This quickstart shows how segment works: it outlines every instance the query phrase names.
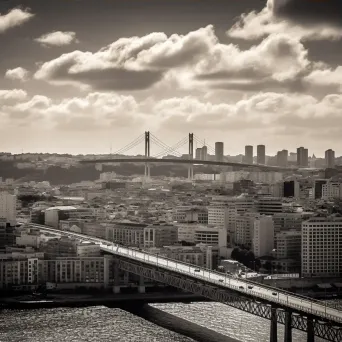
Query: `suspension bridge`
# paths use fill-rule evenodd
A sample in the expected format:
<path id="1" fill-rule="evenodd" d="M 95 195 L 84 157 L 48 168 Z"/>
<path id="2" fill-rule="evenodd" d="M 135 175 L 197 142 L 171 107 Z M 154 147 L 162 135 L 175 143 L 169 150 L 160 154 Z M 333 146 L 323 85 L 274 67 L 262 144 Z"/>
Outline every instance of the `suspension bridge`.
<path id="1" fill-rule="evenodd" d="M 176 164 L 183 164 L 188 165 L 188 178 L 192 181 L 194 174 L 194 165 L 208 165 L 225 167 L 230 166 L 241 169 L 249 168 L 256 168 L 265 171 L 282 171 L 297 170 L 295 168 L 271 166 L 262 164 L 251 164 L 240 162 L 236 162 L 224 161 L 223 150 L 222 155 L 218 155 L 216 150 L 211 146 L 205 140 L 198 137 L 193 133 L 189 133 L 189 135 L 178 141 L 175 145 L 169 146 L 160 139 L 148 131 L 131 142 L 122 148 L 114 152 L 110 158 L 98 158 L 81 160 L 81 162 L 86 164 L 93 163 L 97 164 L 106 163 L 145 163 L 145 177 L 150 178 L 150 172 L 151 164 L 161 163 Z M 142 144 L 144 144 L 145 150 L 143 156 L 129 157 L 125 155 Z M 159 153 L 151 154 L 151 143 L 159 149 Z M 187 145 L 188 149 L 186 154 L 179 153 L 179 150 Z M 196 153 L 194 157 L 194 143 L 201 147 L 196 149 Z"/>

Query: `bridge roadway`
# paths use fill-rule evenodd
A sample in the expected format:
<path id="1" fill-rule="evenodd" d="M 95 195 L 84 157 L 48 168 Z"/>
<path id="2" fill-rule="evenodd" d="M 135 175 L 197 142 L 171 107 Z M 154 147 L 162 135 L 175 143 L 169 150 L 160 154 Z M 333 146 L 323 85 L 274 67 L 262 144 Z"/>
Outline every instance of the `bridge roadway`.
<path id="1" fill-rule="evenodd" d="M 248 297 L 253 297 L 257 300 L 266 302 L 281 307 L 291 309 L 293 311 L 303 313 L 339 326 L 342 324 L 342 311 L 328 306 L 324 302 L 318 301 L 314 301 L 309 298 L 302 296 L 298 296 L 282 290 L 263 285 L 243 279 L 230 276 L 224 274 L 177 261 L 156 255 L 151 254 L 138 250 L 121 246 L 109 241 L 81 234 L 54 229 L 39 225 L 31 224 L 32 227 L 48 232 L 65 235 L 83 240 L 91 241 L 100 244 L 102 250 L 113 254 L 156 267 L 161 268 L 187 276 L 201 280 L 212 286 L 225 288 L 230 291 L 232 290 Z"/>
<path id="2" fill-rule="evenodd" d="M 160 163 L 183 164 L 196 164 L 203 165 L 226 166 L 230 166 L 244 168 L 252 167 L 270 171 L 295 171 L 299 169 L 297 168 L 283 167 L 263 165 L 259 164 L 251 164 L 232 162 L 223 162 L 208 160 L 184 159 L 179 158 L 167 159 L 150 158 L 142 157 L 140 158 L 120 158 L 100 159 L 96 159 L 82 160 L 79 162 L 83 164 L 119 163 Z"/>

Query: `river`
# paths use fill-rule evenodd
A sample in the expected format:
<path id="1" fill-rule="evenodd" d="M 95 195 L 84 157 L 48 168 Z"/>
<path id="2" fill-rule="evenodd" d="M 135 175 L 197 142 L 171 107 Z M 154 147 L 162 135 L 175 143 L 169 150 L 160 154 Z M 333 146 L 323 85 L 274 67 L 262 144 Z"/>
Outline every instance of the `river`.
<path id="1" fill-rule="evenodd" d="M 69 308 L 45 309 L 22 311 L 5 311 L 0 314 L 0 342 L 83 342 L 87 341 L 92 342 L 102 341 L 119 342 L 191 342 L 195 340 L 163 328 L 142 318 L 120 309 L 103 307 L 91 307 L 87 308 Z M 227 336 L 243 342 L 269 342 L 269 321 L 246 313 L 219 303 L 201 303 L 187 304 L 175 303 L 173 304 L 154 304 L 153 307 L 176 316 L 213 330 Z M 293 330 L 293 342 L 301 342 L 306 341 L 306 335 L 301 331 Z M 279 341 L 283 340 L 283 326 L 279 325 Z"/>

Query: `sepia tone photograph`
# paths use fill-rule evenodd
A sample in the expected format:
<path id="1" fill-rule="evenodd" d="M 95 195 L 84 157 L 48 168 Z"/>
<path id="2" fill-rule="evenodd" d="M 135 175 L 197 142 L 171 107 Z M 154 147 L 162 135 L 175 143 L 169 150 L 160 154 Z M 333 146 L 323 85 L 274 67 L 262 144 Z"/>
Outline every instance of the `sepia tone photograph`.
<path id="1" fill-rule="evenodd" d="M 342 342 L 342 0 L 0 0 L 0 342 Z"/>

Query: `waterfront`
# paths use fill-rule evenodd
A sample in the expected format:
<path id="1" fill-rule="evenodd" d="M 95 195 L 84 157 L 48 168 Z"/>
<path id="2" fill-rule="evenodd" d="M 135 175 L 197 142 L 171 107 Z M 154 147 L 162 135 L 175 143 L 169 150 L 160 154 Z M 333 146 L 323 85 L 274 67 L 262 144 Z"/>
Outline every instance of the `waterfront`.
<path id="1" fill-rule="evenodd" d="M 156 342 L 190 342 L 194 340 L 163 328 L 120 309 L 111 309 L 104 307 L 91 307 L 87 308 L 66 308 L 19 311 L 6 311 L 0 314 L 0 342 L 19 342 L 24 341 L 28 342 L 71 341 L 80 342 L 87 341 L 91 342 L 102 341 L 129 342 L 141 341 Z M 269 342 L 269 321 L 217 303 L 199 303 L 189 304 L 175 303 L 173 304 L 156 304 L 152 306 L 210 329 L 244 342 Z M 306 335 L 301 331 L 293 330 L 293 342 L 301 342 L 306 340 Z M 283 337 L 283 327 L 279 324 L 279 338 Z"/>

